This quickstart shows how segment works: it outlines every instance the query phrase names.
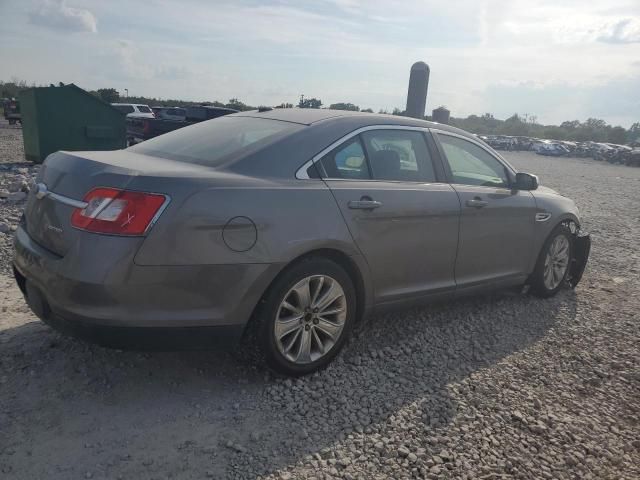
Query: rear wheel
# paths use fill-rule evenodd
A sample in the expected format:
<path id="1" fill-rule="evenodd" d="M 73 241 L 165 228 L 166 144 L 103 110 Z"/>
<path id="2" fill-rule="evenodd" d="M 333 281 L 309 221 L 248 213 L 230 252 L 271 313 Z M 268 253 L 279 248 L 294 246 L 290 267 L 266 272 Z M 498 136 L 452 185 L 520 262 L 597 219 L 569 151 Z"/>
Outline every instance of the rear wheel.
<path id="1" fill-rule="evenodd" d="M 558 225 L 552 232 L 546 241 L 539 256 L 536 266 L 530 281 L 532 293 L 540 297 L 550 297 L 554 295 L 562 288 L 566 281 L 572 256 L 572 235 L 570 229 L 565 225 Z"/>
<path id="2" fill-rule="evenodd" d="M 326 367 L 340 351 L 349 335 L 355 318 L 356 298 L 352 281 L 344 269 L 332 261 L 324 258 L 307 258 L 288 268 L 275 282 L 271 287 L 259 309 L 255 334 L 255 340 L 267 364 L 276 371 L 288 375 L 304 375 Z"/>

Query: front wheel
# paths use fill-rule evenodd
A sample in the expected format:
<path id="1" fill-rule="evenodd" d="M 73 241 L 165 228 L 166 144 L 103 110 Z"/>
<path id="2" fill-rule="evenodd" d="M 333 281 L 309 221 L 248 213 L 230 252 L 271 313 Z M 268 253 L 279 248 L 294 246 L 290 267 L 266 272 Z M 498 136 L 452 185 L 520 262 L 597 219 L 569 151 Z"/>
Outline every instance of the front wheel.
<path id="1" fill-rule="evenodd" d="M 573 251 L 572 236 L 570 229 L 565 225 L 558 225 L 547 239 L 538 258 L 536 266 L 530 280 L 531 290 L 534 295 L 545 298 L 553 296 L 561 289 L 566 282 Z"/>
<path id="2" fill-rule="evenodd" d="M 355 318 L 356 302 L 355 289 L 349 276 L 342 267 L 330 260 L 323 258 L 307 258 L 288 268 L 275 282 L 270 289 L 259 309 L 255 334 L 258 347 L 267 363 L 271 368 L 282 374 L 298 376 L 310 373 L 327 366 L 339 352 L 349 335 Z"/>

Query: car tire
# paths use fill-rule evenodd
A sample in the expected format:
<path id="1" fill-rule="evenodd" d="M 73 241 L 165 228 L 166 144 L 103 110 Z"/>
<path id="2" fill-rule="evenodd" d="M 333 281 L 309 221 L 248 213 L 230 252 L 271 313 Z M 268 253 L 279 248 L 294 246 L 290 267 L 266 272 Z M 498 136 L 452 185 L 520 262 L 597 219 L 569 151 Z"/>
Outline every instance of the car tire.
<path id="1" fill-rule="evenodd" d="M 351 332 L 356 316 L 356 293 L 351 278 L 343 268 L 333 261 L 322 257 L 309 257 L 291 265 L 281 273 L 270 287 L 257 309 L 252 333 L 253 341 L 265 363 L 275 372 L 289 376 L 301 376 L 323 369 L 333 360 L 343 347 Z M 305 290 L 305 282 L 308 282 L 309 297 L 309 301 L 304 300 L 298 292 Z M 329 301 L 333 295 L 344 295 L 323 306 L 321 300 Z M 335 339 L 325 332 L 325 328 L 335 333 Z M 314 307 L 323 307 L 323 311 L 314 313 Z M 296 309 L 290 311 L 284 302 Z M 330 313 L 339 310 L 343 307 L 345 311 L 338 313 Z M 318 316 L 323 312 L 327 312 L 326 317 Z M 291 332 L 283 335 L 290 328 Z M 324 341 L 324 348 L 319 349 Z M 288 318 L 294 319 L 290 324 Z"/>
<path id="2" fill-rule="evenodd" d="M 571 260 L 573 255 L 573 237 L 570 229 L 565 224 L 559 224 L 551 233 L 545 242 L 539 255 L 534 271 L 531 276 L 529 281 L 531 293 L 539 297 L 544 298 L 552 297 L 561 289 L 566 285 L 566 281 L 570 271 Z M 554 271 L 555 267 L 562 265 L 562 268 Z"/>

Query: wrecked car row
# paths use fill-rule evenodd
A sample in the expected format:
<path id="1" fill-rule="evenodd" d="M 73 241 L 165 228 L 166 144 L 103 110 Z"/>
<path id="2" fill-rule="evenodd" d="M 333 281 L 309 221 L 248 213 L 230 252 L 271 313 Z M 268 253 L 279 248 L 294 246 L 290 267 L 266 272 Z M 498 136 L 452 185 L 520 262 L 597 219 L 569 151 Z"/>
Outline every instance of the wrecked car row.
<path id="1" fill-rule="evenodd" d="M 615 164 L 622 164 L 630 166 L 640 166 L 640 144 L 622 145 L 589 141 L 585 142 L 562 141 L 520 136 L 488 135 L 478 135 L 478 137 L 493 148 L 500 150 L 514 150 L 535 151 L 538 155 L 551 156 L 565 156 L 585 158 L 591 158 L 598 161 L 605 161 Z"/>

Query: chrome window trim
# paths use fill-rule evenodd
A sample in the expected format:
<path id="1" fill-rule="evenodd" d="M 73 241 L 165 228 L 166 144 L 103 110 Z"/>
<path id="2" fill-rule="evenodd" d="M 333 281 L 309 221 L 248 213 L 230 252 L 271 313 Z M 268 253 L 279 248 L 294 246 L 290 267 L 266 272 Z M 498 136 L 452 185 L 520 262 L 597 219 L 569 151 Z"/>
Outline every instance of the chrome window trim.
<path id="1" fill-rule="evenodd" d="M 304 164 L 296 171 L 295 178 L 306 180 L 322 180 L 321 178 L 315 179 L 310 178 L 307 173 L 308 168 L 319 160 L 332 150 L 337 147 L 363 132 L 374 130 L 395 130 L 416 131 L 420 131 L 424 133 L 429 133 L 429 127 L 420 127 L 396 125 L 371 125 L 369 126 L 361 127 L 349 133 L 332 143 L 317 154 Z M 386 180 L 359 179 L 340 179 L 329 177 L 325 179 L 336 180 L 365 181 L 384 181 Z M 414 182 L 417 183 L 426 183 L 424 182 Z"/>
<path id="2" fill-rule="evenodd" d="M 430 182 L 425 181 L 405 180 L 392 180 L 370 179 L 361 179 L 341 178 L 337 178 L 329 177 L 324 179 L 319 178 L 310 180 L 322 180 L 334 182 L 336 181 L 341 182 L 341 181 L 352 182 L 356 181 L 359 182 L 365 182 L 388 183 L 408 184 L 421 185 L 451 185 L 447 182 L 436 182 L 438 181 Z"/>
<path id="3" fill-rule="evenodd" d="M 492 150 L 485 144 L 473 138 L 455 133 L 435 128 L 431 128 L 430 131 L 439 135 L 446 135 L 459 138 L 468 141 L 473 144 L 481 148 L 509 170 L 514 176 L 518 171 L 507 161 L 496 152 Z"/>

